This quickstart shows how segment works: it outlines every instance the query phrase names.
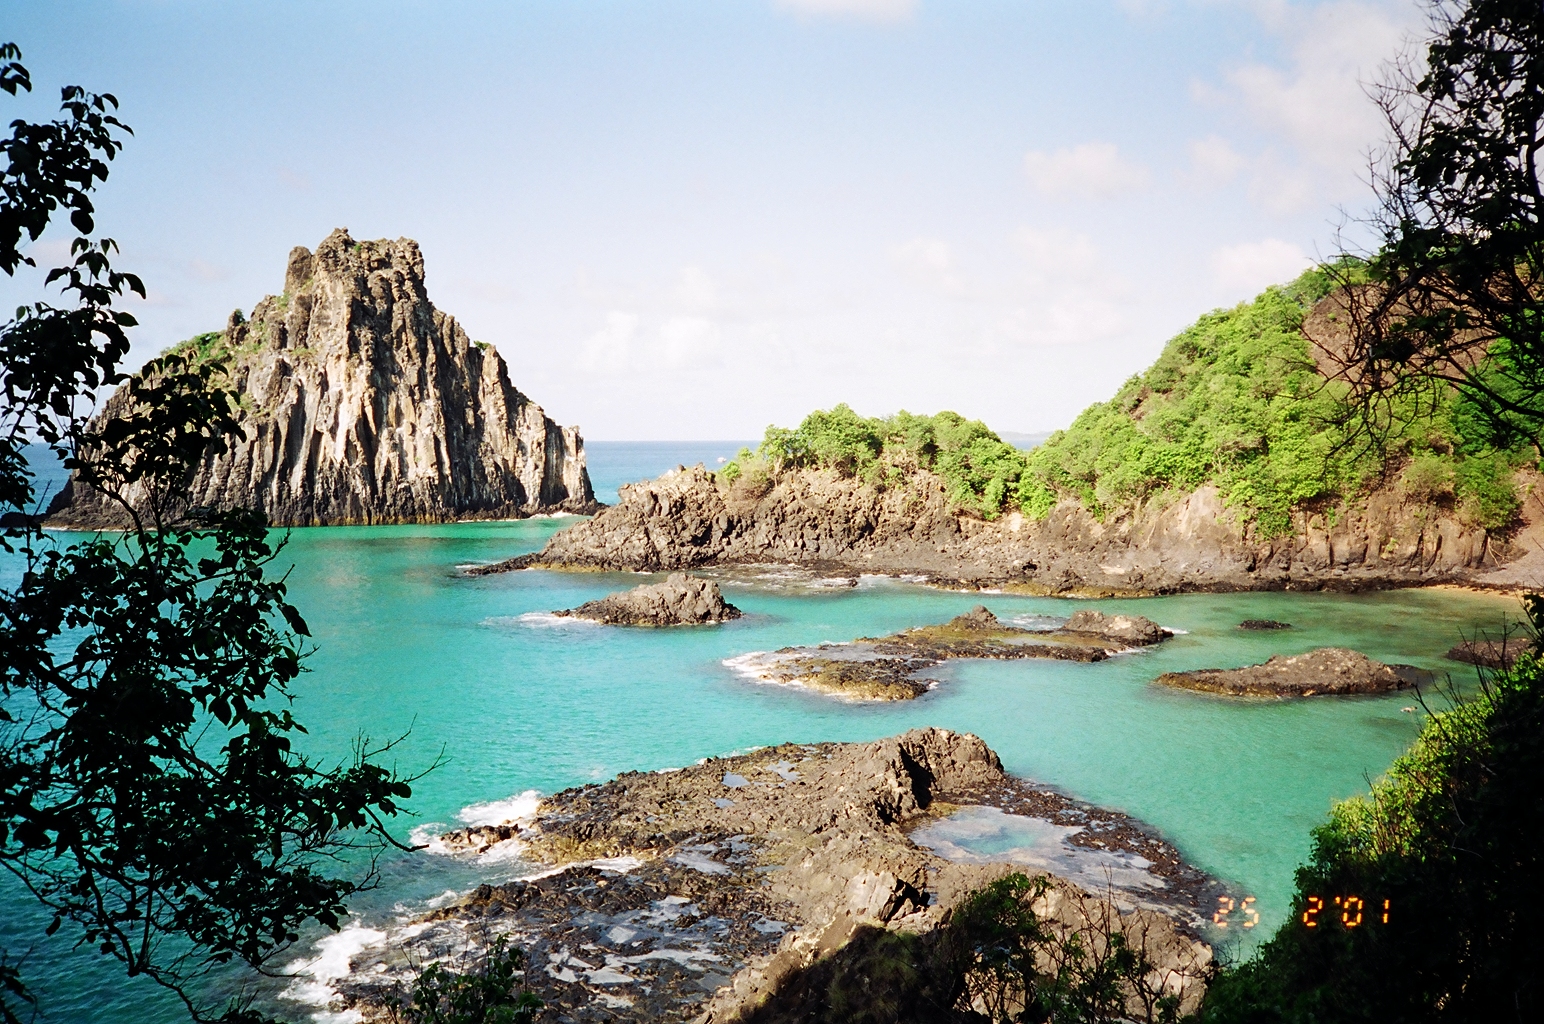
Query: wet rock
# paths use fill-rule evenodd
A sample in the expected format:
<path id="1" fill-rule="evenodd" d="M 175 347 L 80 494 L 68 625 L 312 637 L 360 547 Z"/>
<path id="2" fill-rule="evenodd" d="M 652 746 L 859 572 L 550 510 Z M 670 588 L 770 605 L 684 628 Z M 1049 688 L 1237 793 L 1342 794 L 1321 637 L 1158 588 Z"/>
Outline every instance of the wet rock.
<path id="1" fill-rule="evenodd" d="M 547 798 L 519 832 L 527 859 L 553 867 L 531 879 L 484 886 L 412 923 L 404 940 L 355 957 L 338 1009 L 358 1009 L 369 1020 L 387 1020 L 388 1006 L 427 959 L 447 958 L 461 970 L 476 964 L 465 952 L 470 940 L 483 947 L 502 934 L 528 953 L 530 985 L 558 1018 L 576 1021 L 733 1021 L 758 1008 L 797 1015 L 798 979 L 816 964 L 844 971 L 848 944 L 877 929 L 931 934 L 966 895 L 1016 868 L 1012 865 L 952 862 L 910 841 L 911 830 L 960 804 L 986 804 L 1083 828 L 1100 850 L 1129 850 L 1151 865 L 1152 884 L 1111 894 L 1121 928 L 1147 942 L 1190 1008 L 1199 999 L 1210 951 L 1193 930 L 1216 898 L 1209 879 L 1183 863 L 1177 851 L 1140 824 L 1006 775 L 996 754 L 974 735 L 920 729 L 873 743 L 789 744 L 667 772 L 629 772 L 606 784 L 577 787 Z M 1088 927 L 1087 895 L 1067 881 L 1056 881 L 1036 913 L 1069 932 Z"/>
<path id="2" fill-rule="evenodd" d="M 1263 664 L 1228 670 L 1210 669 L 1164 674 L 1156 681 L 1174 687 L 1240 696 L 1281 696 L 1304 697 L 1321 695 L 1377 694 L 1409 688 L 1432 680 L 1433 673 L 1407 665 L 1386 665 L 1355 651 L 1341 648 L 1322 648 L 1304 654 L 1290 657 L 1276 655 Z"/>
<path id="3" fill-rule="evenodd" d="M 1240 623 L 1237 628 L 1248 631 L 1262 631 L 1292 629 L 1291 624 L 1269 619 L 1247 619 Z"/>
<path id="4" fill-rule="evenodd" d="M 803 687 L 852 700 L 913 700 L 939 684 L 939 680 L 923 674 L 946 660 L 971 659 L 1003 660 L 1042 659 L 1096 662 L 1138 646 L 1160 642 L 1173 634 L 1142 617 L 1106 616 L 1094 611 L 1079 611 L 1062 629 L 1030 630 L 1002 623 L 987 607 L 979 605 L 943 624 L 919 627 L 881 638 L 862 638 L 845 644 L 784 648 L 774 652 L 753 654 L 736 659 L 736 667 L 762 681 Z"/>
<path id="5" fill-rule="evenodd" d="M 1499 640 L 1482 638 L 1466 641 L 1448 651 L 1446 657 L 1452 660 L 1484 667 L 1501 669 L 1510 667 L 1520 656 L 1534 649 L 1535 641 L 1528 636 L 1512 636 Z"/>
<path id="6" fill-rule="evenodd" d="M 1172 633 L 1146 617 L 1119 614 L 1111 616 L 1090 608 L 1074 613 L 1063 628 L 1070 633 L 1086 633 L 1133 645 L 1152 645 L 1172 637 Z"/>
<path id="7" fill-rule="evenodd" d="M 662 583 L 641 586 L 586 603 L 574 609 L 554 612 L 557 616 L 571 616 L 608 624 L 658 626 L 710 624 L 736 619 L 742 616 L 741 610 L 725 601 L 717 583 L 680 573 L 673 573 Z"/>

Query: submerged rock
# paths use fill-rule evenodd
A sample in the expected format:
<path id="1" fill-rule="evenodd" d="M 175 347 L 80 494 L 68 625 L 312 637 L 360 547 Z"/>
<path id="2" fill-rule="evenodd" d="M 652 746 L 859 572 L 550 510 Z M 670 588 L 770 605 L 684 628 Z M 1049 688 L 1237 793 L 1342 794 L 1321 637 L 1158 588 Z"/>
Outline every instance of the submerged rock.
<path id="1" fill-rule="evenodd" d="M 984 606 L 979 605 L 943 624 L 918 627 L 882 638 L 863 638 L 843 644 L 788 648 L 736 658 L 730 664 L 762 681 L 800 686 L 852 700 L 913 700 L 938 684 L 938 680 L 922 674 L 948 659 L 1018 660 L 1045 659 L 1096 662 L 1136 647 L 1160 642 L 1173 634 L 1142 617 L 1110 616 L 1087 610 L 1078 612 L 1063 628 L 1048 630 L 1031 630 L 1005 624 Z"/>
<path id="2" fill-rule="evenodd" d="M 1122 858 L 1141 883 L 1108 889 L 1103 875 L 1088 890 L 1058 878 L 1033 907 L 1042 920 L 1065 935 L 1096 927 L 1104 914 L 1155 961 L 1154 981 L 1176 994 L 1187 1012 L 1199 1001 L 1211 952 L 1195 931 L 1220 890 L 1141 823 L 1007 776 L 994 752 L 976 736 L 922 728 L 873 743 L 789 744 L 667 772 L 629 772 L 608 783 L 567 790 L 545 800 L 520 832 L 525 858 L 552 868 L 528 880 L 484 886 L 407 926 L 402 937 L 355 958 L 341 1000 L 371 1020 L 386 1019 L 385 1005 L 428 956 L 456 956 L 470 936 L 508 935 L 529 955 L 528 983 L 561 1020 L 729 1022 L 744 1019 L 801 1019 L 811 976 L 846 971 L 861 985 L 849 945 L 886 930 L 931 935 L 966 895 L 1021 867 L 1014 862 L 950 860 L 912 842 L 910 833 L 965 804 L 1056 823 L 1067 836 L 1061 857 Z"/>
<path id="3" fill-rule="evenodd" d="M 1466 641 L 1448 651 L 1446 657 L 1452 660 L 1483 667 L 1503 669 L 1509 667 L 1522 655 L 1534 649 L 1535 641 L 1528 636 L 1512 636 L 1499 640 L 1482 638 Z"/>
<path id="4" fill-rule="evenodd" d="M 744 613 L 724 600 L 717 583 L 675 572 L 662 583 L 644 585 L 583 604 L 575 609 L 556 611 L 555 615 L 582 618 L 607 624 L 659 626 L 711 624 L 740 618 Z"/>
<path id="5" fill-rule="evenodd" d="M 1262 631 L 1292 629 L 1291 624 L 1274 620 L 1264 619 L 1247 619 L 1239 624 L 1238 629 L 1249 631 Z"/>
<path id="6" fill-rule="evenodd" d="M 437 522 L 473 518 L 513 518 L 559 511 L 589 513 L 596 510 L 578 427 L 560 427 L 510 382 L 507 366 L 496 348 L 472 342 L 456 320 L 433 306 L 426 291 L 424 257 L 412 239 L 357 241 L 339 228 L 312 251 L 298 246 L 289 255 L 282 294 L 262 299 L 247 318 L 234 312 L 224 331 L 187 341 L 175 351 L 216 370 L 216 382 L 239 394 L 242 435 L 207 450 L 188 487 L 188 507 L 260 509 L 276 525 Z M 51 507 L 53 525 L 103 527 L 123 525 L 125 513 L 103 495 L 73 480 Z M 96 426 L 127 412 L 127 387 L 106 401 Z M 131 488 L 130 501 L 143 505 L 145 493 Z"/>
<path id="7" fill-rule="evenodd" d="M 1408 665 L 1386 665 L 1355 651 L 1341 648 L 1323 648 L 1291 657 L 1276 655 L 1263 664 L 1234 669 L 1210 669 L 1164 674 L 1156 681 L 1165 685 L 1195 690 L 1243 696 L 1295 696 L 1373 694 L 1405 689 L 1432 680 L 1433 673 Z"/>

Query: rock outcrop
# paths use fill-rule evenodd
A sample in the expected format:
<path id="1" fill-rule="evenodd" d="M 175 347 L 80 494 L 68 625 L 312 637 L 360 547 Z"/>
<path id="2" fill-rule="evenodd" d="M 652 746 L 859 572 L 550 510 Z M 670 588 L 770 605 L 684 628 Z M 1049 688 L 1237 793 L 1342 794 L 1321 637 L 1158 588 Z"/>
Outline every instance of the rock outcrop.
<path id="1" fill-rule="evenodd" d="M 1171 503 L 1113 511 L 1102 521 L 1075 501 L 1066 499 L 1039 522 L 1016 512 L 988 522 L 952 506 L 942 480 L 927 471 L 916 471 L 905 484 L 880 489 L 826 470 L 790 470 L 759 481 L 741 477 L 729 485 L 699 465 L 621 488 L 619 504 L 554 536 L 542 551 L 491 568 L 512 569 L 545 564 L 641 571 L 673 571 L 712 565 L 791 563 L 850 573 L 916 574 L 947 585 L 1010 587 L 1028 592 L 1109 594 L 1306 589 L 1354 590 L 1467 580 L 1492 571 L 1511 548 L 1482 529 L 1382 490 L 1332 521 L 1321 513 L 1298 512 L 1291 535 L 1267 539 L 1237 522 L 1210 484 Z"/>
<path id="2" fill-rule="evenodd" d="M 846 699 L 883 701 L 915 699 L 939 684 L 939 680 L 922 675 L 944 661 L 962 659 L 1010 660 L 1037 659 L 1094 662 L 1169 638 L 1173 634 L 1142 616 L 1108 616 L 1093 610 L 1078 611 L 1064 626 L 1053 629 L 1027 629 L 1005 624 L 984 606 L 979 606 L 942 624 L 917 627 L 882 638 L 862 638 L 847 643 L 784 648 L 771 652 L 755 652 L 732 659 L 727 664 L 759 681 L 806 688 Z"/>
<path id="3" fill-rule="evenodd" d="M 977 736 L 921 728 L 873 743 L 789 744 L 667 772 L 631 772 L 603 785 L 568 790 L 542 801 L 533 819 L 517 825 L 520 857 L 557 868 L 527 880 L 486 886 L 408 926 L 402 936 L 354 959 L 341 1003 L 377 1020 L 383 1001 L 429 957 L 466 949 L 468 934 L 510 934 L 529 956 L 528 983 L 568 1021 L 801 1020 L 813 979 L 847 971 L 861 985 L 852 957 L 873 936 L 902 931 L 924 938 L 947 926 L 952 909 L 981 886 L 1016 871 L 1036 872 L 1022 861 L 951 860 L 911 840 L 915 831 L 966 805 L 1060 826 L 1057 856 L 1077 867 L 1078 882 L 1057 878 L 1031 906 L 1058 935 L 1119 930 L 1156 965 L 1144 984 L 1179 997 L 1186 1012 L 1198 1003 L 1211 953 L 1196 931 L 1216 901 L 1216 886 L 1141 823 L 1007 776 L 995 754 Z M 484 849 L 483 836 L 441 838 L 470 857 Z"/>
<path id="4" fill-rule="evenodd" d="M 673 573 L 663 583 L 647 584 L 566 610 L 553 612 L 558 616 L 582 618 L 607 624 L 652 626 L 692 625 L 719 623 L 742 617 L 741 610 L 725 601 L 717 583 L 680 573 Z"/>
<path id="5" fill-rule="evenodd" d="M 561 427 L 511 384 L 506 365 L 495 348 L 471 342 L 459 324 L 428 301 L 423 256 L 412 240 L 357 242 L 339 228 L 311 252 L 299 246 L 290 253 L 282 295 L 265 297 L 246 320 L 234 313 L 224 332 L 185 343 L 185 353 L 218 363 L 225 382 L 240 394 L 243 437 L 205 456 L 190 485 L 190 505 L 221 508 L 239 506 L 262 510 L 277 525 L 432 522 L 477 518 L 515 518 L 548 511 L 593 512 L 596 507 L 578 427 Z M 73 481 L 58 498 L 51 524 L 108 528 L 121 523 L 119 510 L 97 493 Z M 105 402 L 102 419 L 125 412 L 126 388 Z"/>
<path id="6" fill-rule="evenodd" d="M 1209 669 L 1165 674 L 1156 680 L 1162 684 L 1181 688 L 1239 696 L 1267 696 L 1304 697 L 1323 695 L 1377 694 L 1408 688 L 1432 680 L 1433 673 L 1407 665 L 1386 665 L 1355 651 L 1341 648 L 1323 648 L 1292 657 L 1276 655 L 1263 664 L 1228 670 Z"/>
<path id="7" fill-rule="evenodd" d="M 1465 641 L 1447 652 L 1446 657 L 1451 660 L 1483 667 L 1499 669 L 1509 668 L 1520 656 L 1533 650 L 1536 644 L 1532 637 L 1515 635 L 1501 639 L 1493 639 L 1485 637 Z"/>

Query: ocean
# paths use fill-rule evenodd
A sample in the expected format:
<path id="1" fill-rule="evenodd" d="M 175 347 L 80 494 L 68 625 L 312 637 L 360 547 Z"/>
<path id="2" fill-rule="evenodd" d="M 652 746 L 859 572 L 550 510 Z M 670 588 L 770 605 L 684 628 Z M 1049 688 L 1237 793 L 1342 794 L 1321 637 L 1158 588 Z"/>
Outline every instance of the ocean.
<path id="1" fill-rule="evenodd" d="M 1424 715 L 1413 694 L 1286 701 L 1233 699 L 1156 687 L 1151 681 L 1163 671 L 1236 666 L 1332 644 L 1448 673 L 1467 686 L 1474 672 L 1441 657 L 1465 635 L 1520 614 L 1512 598 L 1439 588 L 1356 595 L 1301 593 L 1195 595 L 1091 601 L 946 591 L 892 579 L 865 576 L 855 587 L 769 568 L 725 581 L 725 594 L 746 616 L 719 627 L 659 630 L 602 627 L 546 614 L 655 577 L 539 571 L 469 578 L 458 569 L 534 550 L 573 518 L 438 526 L 313 528 L 292 530 L 280 562 L 291 567 L 291 598 L 308 619 L 317 647 L 295 689 L 294 715 L 307 726 L 306 752 L 328 760 L 346 759 L 358 737 L 400 741 L 390 756 L 405 772 L 445 761 L 416 785 L 410 811 L 391 825 L 403 841 L 478 820 L 498 820 L 559 789 L 786 741 L 871 740 L 925 724 L 977 733 L 997 751 L 1009 770 L 1147 821 L 1239 896 L 1255 896 L 1265 936 L 1286 914 L 1294 872 L 1332 801 L 1360 792 L 1414 739 Z M 918 700 L 881 705 L 849 703 L 799 689 L 758 683 L 725 663 L 750 652 L 883 634 L 952 617 L 982 602 L 1000 617 L 1064 616 L 1081 607 L 1144 614 L 1178 633 L 1160 647 L 1094 664 L 1049 661 L 949 662 L 935 671 L 942 684 Z M 423 851 L 385 857 L 380 887 L 359 897 L 342 936 L 308 935 L 288 958 L 294 979 L 238 979 L 288 1019 L 326 1019 L 327 982 L 345 969 L 349 949 L 391 939 L 393 928 L 449 894 L 530 870 L 515 858 L 472 863 Z M 7 879 L 0 941 L 38 985 L 43 1021 L 183 1021 L 180 1005 L 143 980 L 126 981 L 118 964 L 42 934 L 48 919 Z M 742 442 L 588 443 L 596 496 L 613 502 L 619 485 L 684 464 L 731 458 Z M 1247 617 L 1288 621 L 1292 630 L 1254 633 L 1235 628 Z"/>

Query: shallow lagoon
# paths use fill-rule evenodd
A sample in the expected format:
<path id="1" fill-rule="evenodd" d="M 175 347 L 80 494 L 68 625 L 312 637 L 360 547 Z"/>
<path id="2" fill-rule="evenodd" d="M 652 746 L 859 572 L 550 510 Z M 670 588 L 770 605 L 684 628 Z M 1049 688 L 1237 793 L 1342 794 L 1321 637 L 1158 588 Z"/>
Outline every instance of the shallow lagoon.
<path id="1" fill-rule="evenodd" d="M 1182 633 L 1159 648 L 1094 664 L 1036 661 L 948 663 L 938 668 L 943 685 L 916 701 L 872 706 L 750 681 L 723 663 L 744 652 L 878 635 L 950 617 L 982 602 L 1001 616 L 1064 615 L 1087 604 L 1057 599 L 954 593 L 881 578 L 864 578 L 856 588 L 811 586 L 779 577 L 728 580 L 725 593 L 747 616 L 721 627 L 690 630 L 623 630 L 532 615 L 589 600 L 646 578 L 635 575 L 533 571 L 481 578 L 462 577 L 455 568 L 535 549 L 565 520 L 543 519 L 509 523 L 295 530 L 286 549 L 293 600 L 308 618 L 318 646 L 294 707 L 313 753 L 341 759 L 361 732 L 379 740 L 407 735 L 393 755 L 405 770 L 426 765 L 442 752 L 448 761 L 415 788 L 414 818 L 399 820 L 400 837 L 454 823 L 467 806 L 609 778 L 624 770 L 661 768 L 782 741 L 867 740 L 926 724 L 978 733 L 998 752 L 1009 769 L 1145 820 L 1160 829 L 1191 860 L 1256 900 L 1264 936 L 1281 920 L 1310 835 L 1334 799 L 1361 791 L 1414 737 L 1422 716 L 1413 694 L 1283 701 L 1234 699 L 1158 688 L 1149 682 L 1162 671 L 1240 665 L 1332 644 L 1473 679 L 1471 670 L 1440 659 L 1462 634 L 1517 614 L 1510 598 L 1448 590 L 1401 591 L 1374 595 L 1286 594 L 1197 595 L 1099 602 L 1099 608 L 1142 613 Z M 37 962 L 58 965 L 46 989 L 48 1020 L 88 1020 L 113 1011 L 140 1019 L 178 1019 L 175 1007 L 85 956 L 63 958 L 41 946 Z M 521 870 L 509 860 L 474 867 L 420 852 L 387 861 L 381 888 L 356 903 L 359 925 L 385 925 L 439 894 Z M 669 446 L 622 452 L 608 480 L 594 444 L 598 492 L 676 463 Z M 36 914 L 18 913 L 3 928 L 11 950 L 31 944 Z M 1248 633 L 1235 628 L 1246 617 L 1291 621 L 1291 631 Z"/>

